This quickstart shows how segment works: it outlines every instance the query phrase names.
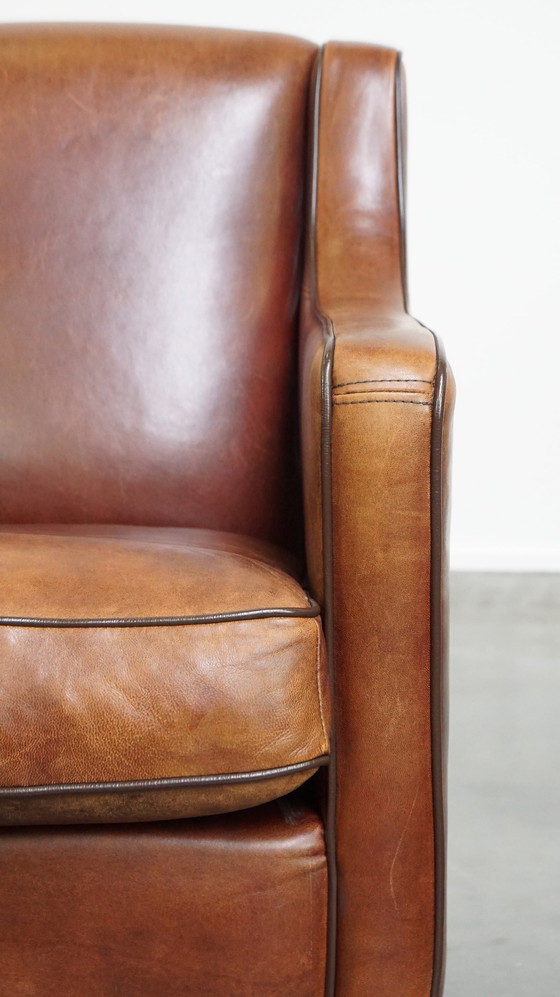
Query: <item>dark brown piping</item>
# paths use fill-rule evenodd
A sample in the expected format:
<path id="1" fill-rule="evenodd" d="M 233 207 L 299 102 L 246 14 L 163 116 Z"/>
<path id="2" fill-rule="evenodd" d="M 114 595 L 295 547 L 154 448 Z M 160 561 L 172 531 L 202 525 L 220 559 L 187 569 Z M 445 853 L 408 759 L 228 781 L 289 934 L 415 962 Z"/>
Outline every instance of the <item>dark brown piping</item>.
<path id="1" fill-rule="evenodd" d="M 395 71 L 395 98 L 394 105 L 395 109 L 396 163 L 397 190 L 399 215 L 400 257 L 402 293 L 405 311 L 408 312 L 408 282 L 407 259 L 406 226 L 406 113 L 405 99 L 406 95 L 405 87 L 404 72 L 400 51 L 397 55 Z"/>
<path id="2" fill-rule="evenodd" d="M 446 849 L 445 764 L 445 719 L 447 707 L 444 688 L 446 667 L 443 628 L 442 576 L 445 567 L 442 561 L 444 518 L 442 472 L 443 462 L 443 435 L 447 368 L 444 350 L 432 330 L 428 330 L 434 338 L 436 357 L 432 411 L 430 469 L 430 703 L 432 797 L 434 844 L 434 940 L 431 997 L 442 997 L 445 967 Z M 406 119 L 404 73 L 400 52 L 397 59 L 395 83 L 395 121 L 398 197 L 400 219 L 401 279 L 405 309 L 408 313 L 407 257 L 406 248 Z"/>
<path id="3" fill-rule="evenodd" d="M 317 279 L 317 234 L 316 230 L 319 147 L 320 104 L 324 51 L 323 47 L 318 56 L 312 106 L 312 161 L 308 243 L 311 298 L 316 316 L 323 330 L 324 342 L 321 372 L 321 475 L 323 574 L 323 623 L 327 652 L 332 703 L 336 706 L 334 665 L 332 495 L 332 388 L 335 339 L 333 323 L 320 307 Z M 337 909 L 336 812 L 336 720 L 333 719 L 330 741 L 330 752 L 326 822 L 326 848 L 328 868 L 328 912 L 326 980 L 325 997 L 334 997 L 336 986 Z"/>
<path id="4" fill-rule="evenodd" d="M 446 567 L 443 561 L 444 523 L 443 441 L 447 368 L 444 352 L 435 335 L 437 362 L 434 389 L 432 421 L 430 484 L 431 508 L 431 735 L 434 842 L 434 958 L 431 997 L 442 997 L 445 969 L 446 869 L 446 813 L 445 792 L 446 770 L 446 731 L 445 718 L 447 713 L 446 690 L 446 654 L 444 628 L 442 581 Z"/>
<path id="5" fill-rule="evenodd" d="M 145 780 L 46 785 L 21 787 L 0 787 L 0 798 L 17 798 L 34 796 L 122 792 L 136 792 L 150 790 L 166 790 L 171 789 L 247 783 L 263 781 L 268 779 L 281 778 L 299 772 L 317 768 L 328 764 L 329 755 L 321 755 L 309 760 L 275 768 L 250 772 L 163 778 Z"/>
<path id="6" fill-rule="evenodd" d="M 83 619 L 79 618 L 66 618 L 0 617 L 0 625 L 20 627 L 85 628 L 179 626 L 246 621 L 273 618 L 314 618 L 320 614 L 320 606 L 310 598 L 308 607 L 288 608 L 284 607 L 244 610 L 228 613 L 221 613 L 184 616 L 156 617 L 106 618 Z"/>

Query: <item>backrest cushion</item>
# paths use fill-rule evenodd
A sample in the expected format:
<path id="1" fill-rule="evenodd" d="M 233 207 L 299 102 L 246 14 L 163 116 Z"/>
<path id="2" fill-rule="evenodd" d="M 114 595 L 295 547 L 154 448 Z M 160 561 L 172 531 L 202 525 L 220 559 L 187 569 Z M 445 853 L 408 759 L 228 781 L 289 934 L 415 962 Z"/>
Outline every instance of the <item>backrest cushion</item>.
<path id="1" fill-rule="evenodd" d="M 11 522 L 108 522 L 199 526 L 237 531 L 282 541 L 295 497 L 293 412 L 294 402 L 295 313 L 298 305 L 307 94 L 315 46 L 285 37 L 199 29 L 78 26 L 7 27 L 0 34 L 0 520 Z"/>

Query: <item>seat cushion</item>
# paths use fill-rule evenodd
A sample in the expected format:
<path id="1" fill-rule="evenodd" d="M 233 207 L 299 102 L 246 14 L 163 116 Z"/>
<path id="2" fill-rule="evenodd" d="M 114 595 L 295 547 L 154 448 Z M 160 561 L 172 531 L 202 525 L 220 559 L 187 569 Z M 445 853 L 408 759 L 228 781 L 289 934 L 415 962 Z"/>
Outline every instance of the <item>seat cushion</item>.
<path id="1" fill-rule="evenodd" d="M 286 558 L 269 545 L 228 534 L 186 529 L 123 527 L 40 527 L 2 527 L 0 533 L 0 820 L 3 824 L 140 820 L 204 815 L 249 807 L 286 794 L 327 761 L 329 724 L 328 685 L 319 611 L 290 572 Z"/>

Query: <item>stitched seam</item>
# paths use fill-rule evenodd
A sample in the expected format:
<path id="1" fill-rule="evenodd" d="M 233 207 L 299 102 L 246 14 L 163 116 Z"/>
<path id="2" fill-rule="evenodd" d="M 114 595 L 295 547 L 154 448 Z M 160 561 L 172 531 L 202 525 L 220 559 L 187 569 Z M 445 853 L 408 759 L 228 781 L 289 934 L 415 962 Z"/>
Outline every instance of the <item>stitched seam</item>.
<path id="1" fill-rule="evenodd" d="M 422 398 L 431 398 L 431 393 L 424 388 L 387 388 L 374 386 L 370 388 L 360 388 L 356 391 L 342 391 L 338 389 L 333 393 L 333 398 L 354 398 L 363 395 L 416 395 Z M 374 380 L 370 384 L 375 385 Z"/>
<path id="2" fill-rule="evenodd" d="M 398 399 L 365 399 L 353 401 L 342 401 L 337 398 L 333 399 L 333 404 L 338 405 L 382 404 L 406 404 L 427 406 L 430 407 L 433 403 L 430 401 L 422 401 Z"/>
<path id="3" fill-rule="evenodd" d="M 433 385 L 434 382 L 430 380 L 410 378 L 383 378 L 377 379 L 372 378 L 367 379 L 333 384 L 333 389 L 361 384 L 390 383 L 405 383 L 428 384 Z"/>
<path id="4" fill-rule="evenodd" d="M 374 395 L 382 395 L 408 397 L 430 400 L 432 395 L 424 390 L 416 388 L 409 389 L 404 387 L 396 388 L 379 387 L 379 388 L 368 389 L 364 388 L 353 392 L 343 390 L 333 393 L 333 398 L 335 401 L 339 399 L 358 399 L 363 396 L 370 397 Z"/>
<path id="5" fill-rule="evenodd" d="M 316 679 L 319 710 L 324 746 L 328 751 L 328 738 L 325 721 L 322 696 L 320 675 L 321 669 L 321 630 L 318 618 L 316 621 L 315 619 L 317 636 L 316 645 Z"/>

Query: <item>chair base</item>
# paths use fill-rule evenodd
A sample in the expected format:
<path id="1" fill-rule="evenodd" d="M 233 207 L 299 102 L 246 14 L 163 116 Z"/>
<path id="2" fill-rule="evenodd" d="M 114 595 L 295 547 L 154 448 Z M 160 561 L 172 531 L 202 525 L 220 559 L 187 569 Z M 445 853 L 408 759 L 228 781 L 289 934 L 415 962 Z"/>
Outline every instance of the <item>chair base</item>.
<path id="1" fill-rule="evenodd" d="M 277 801 L 243 813 L 158 824 L 5 829 L 0 834 L 0 879 L 3 883 L 0 916 L 0 997 L 23 993 L 81 997 L 227 997 L 261 994 L 267 997 L 320 997 L 324 994 L 327 875 L 321 818 L 309 807 L 301 793 Z"/>

